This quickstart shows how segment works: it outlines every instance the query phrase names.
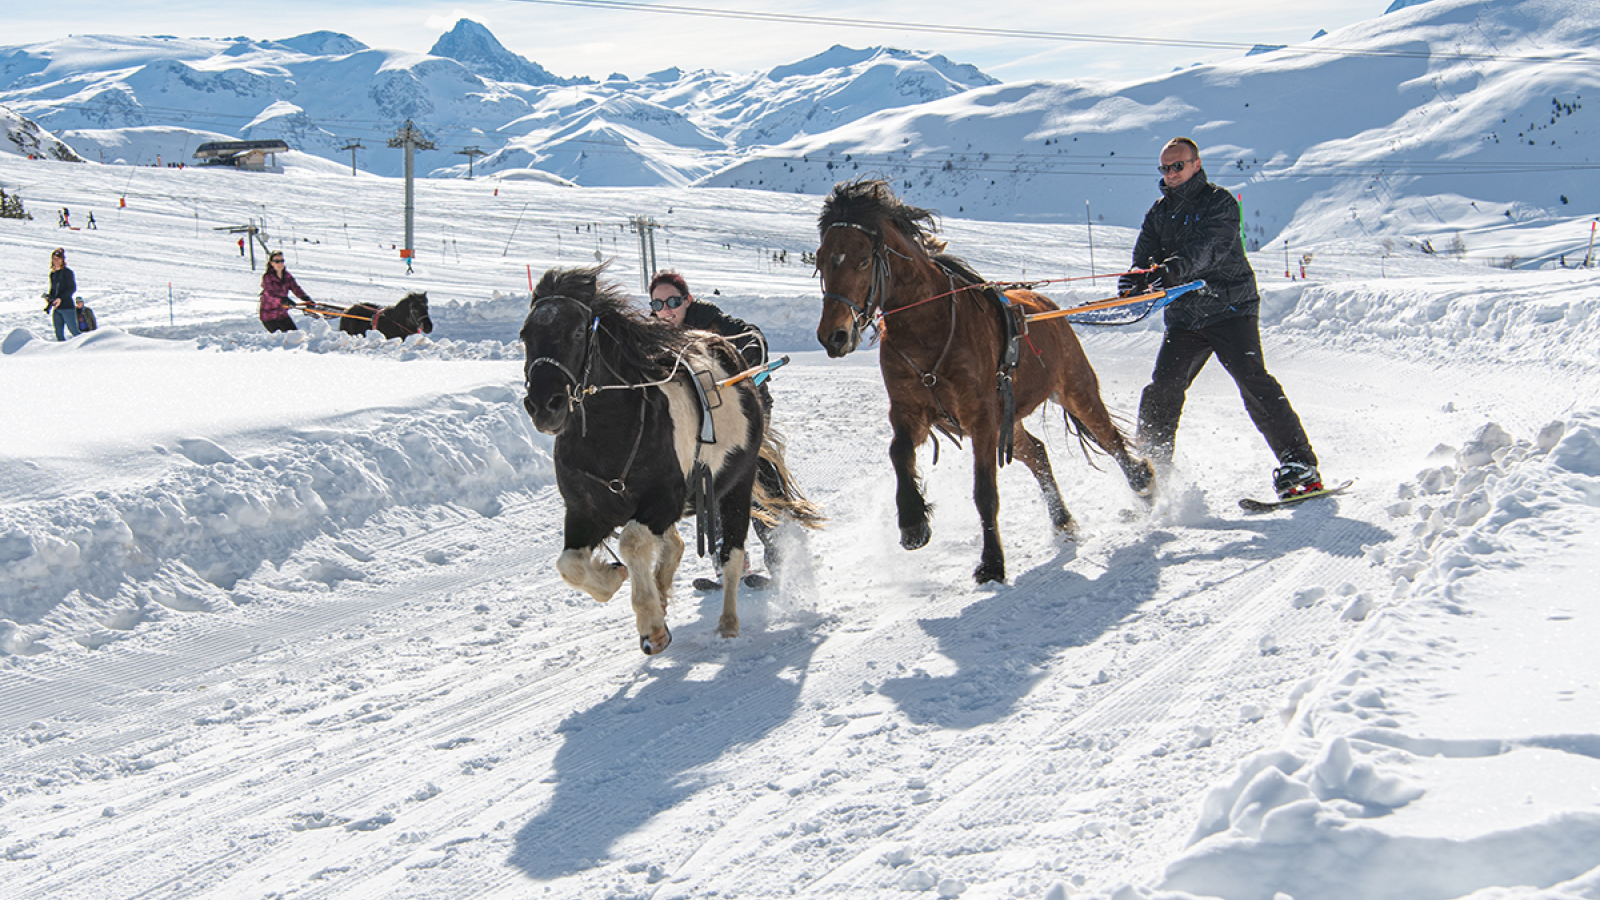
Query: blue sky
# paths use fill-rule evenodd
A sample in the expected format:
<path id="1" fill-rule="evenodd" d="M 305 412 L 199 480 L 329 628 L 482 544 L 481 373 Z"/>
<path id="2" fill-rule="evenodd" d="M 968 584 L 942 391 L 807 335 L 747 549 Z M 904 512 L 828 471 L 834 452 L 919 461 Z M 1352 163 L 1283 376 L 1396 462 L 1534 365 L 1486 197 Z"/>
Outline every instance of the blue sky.
<path id="1" fill-rule="evenodd" d="M 78 33 L 277 38 L 318 30 L 341 31 L 373 47 L 424 52 L 462 16 L 486 25 L 506 46 L 559 75 L 601 78 L 616 71 L 633 78 L 674 65 L 744 73 L 802 59 L 836 44 L 859 47 L 881 44 L 939 52 L 956 61 L 971 63 L 1003 81 L 1083 78 L 1138 79 L 1197 62 L 1213 62 L 1242 54 L 1241 49 L 1055 40 L 833 25 L 768 22 L 507 0 L 455 3 L 400 0 L 338 2 L 286 0 L 256 5 L 171 0 L 159 3 L 90 0 L 86 2 L 15 4 L 6 14 L 4 45 L 36 43 Z M 970 3 L 886 1 L 845 3 L 828 0 L 680 0 L 677 7 L 914 23 L 929 25 L 1180 41 L 1292 44 L 1383 13 L 1389 0 L 1332 0 L 1307 11 L 1277 0 L 1123 0 L 1113 3 L 1041 3 L 1036 0 L 989 0 Z"/>

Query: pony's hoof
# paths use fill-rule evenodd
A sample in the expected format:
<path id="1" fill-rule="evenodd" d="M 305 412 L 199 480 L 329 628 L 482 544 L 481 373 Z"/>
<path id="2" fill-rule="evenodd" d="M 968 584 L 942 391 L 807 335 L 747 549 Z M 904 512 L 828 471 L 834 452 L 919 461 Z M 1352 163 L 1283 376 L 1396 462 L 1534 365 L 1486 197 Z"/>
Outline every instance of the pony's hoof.
<path id="1" fill-rule="evenodd" d="M 739 634 L 739 622 L 736 616 L 724 616 L 719 619 L 719 623 L 717 631 L 719 636 L 726 639 L 736 638 Z"/>
<path id="2" fill-rule="evenodd" d="M 972 574 L 977 584 L 982 584 L 1005 581 L 1005 568 L 1003 562 L 999 563 L 981 563 Z"/>
<path id="3" fill-rule="evenodd" d="M 1076 540 L 1079 535 L 1079 531 L 1077 521 L 1069 516 L 1066 520 L 1055 523 L 1054 530 L 1056 538 L 1061 541 L 1071 542 Z"/>
<path id="4" fill-rule="evenodd" d="M 911 550 L 919 549 L 927 544 L 931 537 L 931 528 L 926 522 L 914 526 L 901 528 L 901 544 L 904 549 Z"/>
<path id="5" fill-rule="evenodd" d="M 649 635 L 641 635 L 640 642 L 642 651 L 647 655 L 653 656 L 665 651 L 670 644 L 672 639 L 669 629 L 664 625 L 659 630 Z"/>

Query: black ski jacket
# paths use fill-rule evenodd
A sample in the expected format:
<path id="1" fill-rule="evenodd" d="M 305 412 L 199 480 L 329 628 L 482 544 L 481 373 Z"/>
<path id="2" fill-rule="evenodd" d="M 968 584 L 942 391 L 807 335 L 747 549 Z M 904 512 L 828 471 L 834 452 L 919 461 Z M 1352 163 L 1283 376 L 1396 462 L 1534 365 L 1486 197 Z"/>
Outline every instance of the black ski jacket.
<path id="1" fill-rule="evenodd" d="M 759 328 L 724 312 L 711 303 L 697 299 L 688 305 L 683 318 L 683 328 L 713 332 L 726 338 L 737 348 L 749 368 L 759 366 L 767 362 L 767 344 L 763 334 Z"/>
<path id="2" fill-rule="evenodd" d="M 1182 296 L 1165 309 L 1167 327 L 1195 330 L 1235 317 L 1258 316 L 1260 300 L 1254 273 L 1244 251 L 1239 203 L 1227 190 L 1209 182 L 1202 168 L 1188 181 L 1172 190 L 1161 181 L 1162 197 L 1147 212 L 1134 248 L 1133 261 L 1138 268 L 1164 262 L 1161 283 L 1170 287 L 1203 278 L 1208 287 Z"/>

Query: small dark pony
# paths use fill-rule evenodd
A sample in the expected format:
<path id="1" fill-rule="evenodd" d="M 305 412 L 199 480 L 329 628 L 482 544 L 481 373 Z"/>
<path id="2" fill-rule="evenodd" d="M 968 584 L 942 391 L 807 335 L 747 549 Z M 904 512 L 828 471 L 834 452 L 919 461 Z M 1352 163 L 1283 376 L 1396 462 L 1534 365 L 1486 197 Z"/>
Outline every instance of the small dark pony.
<path id="1" fill-rule="evenodd" d="M 386 338 L 403 338 L 420 333 L 432 333 L 433 327 L 429 314 L 427 292 L 412 292 L 392 307 L 379 307 L 375 304 L 361 303 L 350 307 L 339 319 L 339 330 L 354 335 L 363 335 L 375 328 Z"/>
<path id="2" fill-rule="evenodd" d="M 996 477 L 1005 447 L 1027 465 L 1037 481 L 1056 532 L 1068 537 L 1076 529 L 1055 481 L 1044 443 L 1026 430 L 1022 420 L 1048 398 L 1065 407 L 1068 431 L 1084 442 L 1084 433 L 1117 460 L 1131 488 L 1142 497 L 1154 491 L 1154 473 L 1148 461 L 1133 456 L 1102 402 L 1096 377 L 1070 325 L 1062 317 L 1028 324 L 1024 316 L 1057 308 L 1048 298 L 1027 290 L 995 291 L 961 261 L 943 253 L 944 243 L 933 236 L 935 213 L 900 202 L 884 181 L 860 180 L 836 185 L 821 209 L 817 265 L 822 281 L 824 307 L 815 335 L 831 357 L 842 357 L 858 347 L 863 329 L 881 313 L 879 364 L 890 402 L 889 416 L 893 434 L 889 452 L 897 480 L 896 501 L 902 547 L 917 550 L 930 540 L 929 511 L 916 470 L 916 451 L 935 429 L 953 439 L 971 437 L 975 463 L 974 499 L 982 522 L 983 549 L 974 577 L 980 583 L 1005 580 L 1004 556 L 997 525 L 999 500 Z"/>
<path id="3" fill-rule="evenodd" d="M 632 600 L 642 650 L 653 656 L 671 643 L 664 610 L 685 547 L 675 525 L 691 508 L 702 518 L 701 553 L 714 548 L 721 565 L 724 602 L 717 633 L 730 638 L 738 635 L 737 592 L 743 571 L 753 492 L 758 458 L 766 425 L 761 399 L 750 379 L 719 385 L 746 368 L 736 349 L 719 335 L 674 330 L 631 307 L 618 288 L 600 281 L 604 266 L 547 270 L 534 290 L 530 310 L 520 334 L 525 347 L 525 407 L 538 431 L 553 435 L 557 484 L 565 504 L 564 549 L 556 566 L 566 582 L 604 603 L 632 576 Z M 597 551 L 620 528 L 617 564 L 603 559 Z"/>

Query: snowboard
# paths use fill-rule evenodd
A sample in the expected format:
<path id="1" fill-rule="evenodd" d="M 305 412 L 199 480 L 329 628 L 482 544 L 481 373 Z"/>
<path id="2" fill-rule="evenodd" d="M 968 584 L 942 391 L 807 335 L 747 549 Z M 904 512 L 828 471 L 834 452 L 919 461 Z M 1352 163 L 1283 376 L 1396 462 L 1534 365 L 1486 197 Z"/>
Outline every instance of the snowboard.
<path id="1" fill-rule="evenodd" d="M 1239 500 L 1239 507 L 1248 512 L 1267 512 L 1298 504 L 1305 501 L 1341 493 L 1353 485 L 1353 479 L 1317 490 L 1283 499 L 1268 501 L 1246 498 Z"/>

